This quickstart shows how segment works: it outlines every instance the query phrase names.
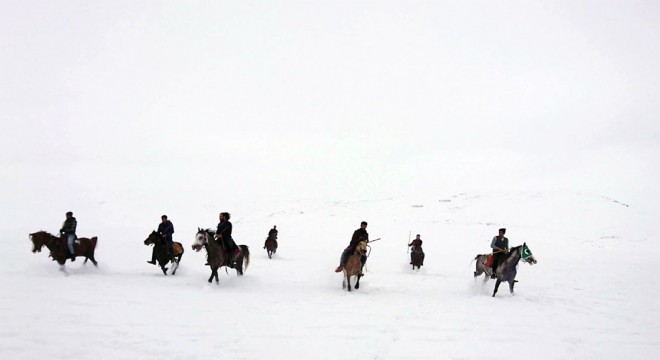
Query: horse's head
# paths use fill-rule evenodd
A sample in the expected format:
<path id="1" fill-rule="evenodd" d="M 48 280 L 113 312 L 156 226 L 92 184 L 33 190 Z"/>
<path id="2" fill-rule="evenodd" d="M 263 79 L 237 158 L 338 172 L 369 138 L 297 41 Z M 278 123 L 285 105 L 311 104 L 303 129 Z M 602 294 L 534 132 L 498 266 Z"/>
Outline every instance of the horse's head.
<path id="1" fill-rule="evenodd" d="M 144 244 L 147 245 L 155 244 L 158 239 L 158 234 L 156 231 L 152 231 L 152 233 L 144 240 Z"/>
<path id="2" fill-rule="evenodd" d="M 211 235 L 209 230 L 198 228 L 198 231 L 195 237 L 195 241 L 192 245 L 192 249 L 197 252 L 199 252 L 203 246 L 207 244 Z"/>
<path id="3" fill-rule="evenodd" d="M 45 231 L 40 231 L 29 235 L 33 245 L 32 253 L 40 252 L 42 247 L 45 246 L 50 250 L 53 251 L 53 249 L 59 246 L 57 242 L 59 238 Z"/>
<path id="4" fill-rule="evenodd" d="M 536 260 L 528 246 L 524 242 L 523 244 L 520 248 L 520 252 L 521 260 L 531 265 L 537 264 L 537 260 Z"/>
<path id="5" fill-rule="evenodd" d="M 367 254 L 367 241 L 363 240 L 358 243 L 358 244 L 355 251 L 359 253 L 362 256 L 366 256 Z"/>
<path id="6" fill-rule="evenodd" d="M 29 236 L 31 241 L 32 241 L 33 246 L 32 251 L 33 253 L 40 252 L 44 244 L 45 236 L 44 238 L 43 230 L 39 232 L 30 234 Z"/>

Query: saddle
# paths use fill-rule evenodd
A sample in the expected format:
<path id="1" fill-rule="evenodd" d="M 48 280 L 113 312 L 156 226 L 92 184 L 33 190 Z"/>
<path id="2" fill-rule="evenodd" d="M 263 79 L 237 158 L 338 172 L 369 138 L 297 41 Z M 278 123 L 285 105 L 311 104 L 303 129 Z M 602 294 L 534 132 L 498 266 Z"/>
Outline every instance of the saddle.
<path id="1" fill-rule="evenodd" d="M 492 267 L 494 260 L 494 259 L 493 255 L 488 255 L 486 260 L 485 263 L 485 267 Z"/>

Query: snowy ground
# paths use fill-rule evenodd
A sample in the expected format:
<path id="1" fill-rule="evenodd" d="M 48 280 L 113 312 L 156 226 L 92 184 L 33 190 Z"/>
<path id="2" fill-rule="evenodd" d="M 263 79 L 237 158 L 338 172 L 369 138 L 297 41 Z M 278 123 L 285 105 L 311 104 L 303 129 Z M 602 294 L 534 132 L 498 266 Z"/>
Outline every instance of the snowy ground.
<path id="1" fill-rule="evenodd" d="M 146 263 L 151 250 L 141 243 L 158 221 L 159 214 L 148 224 L 129 223 L 133 228 L 108 224 L 91 232 L 89 215 L 77 213 L 82 236 L 98 235 L 98 268 L 78 262 L 67 264 L 68 276 L 63 275 L 45 253 L 31 254 L 28 233 L 40 230 L 26 220 L 9 226 L 4 234 L 8 256 L 0 276 L 3 292 L 0 304 L 0 357 L 7 359 L 80 358 L 115 359 L 203 359 L 218 357 L 235 359 L 348 358 L 377 359 L 420 358 L 474 359 L 479 358 L 604 359 L 654 357 L 660 354 L 658 303 L 657 253 L 660 248 L 641 224 L 647 214 L 601 195 L 569 193 L 466 193 L 350 201 L 276 201 L 232 210 L 236 241 L 250 246 L 253 258 L 244 278 L 222 272 L 219 285 L 206 283 L 209 274 L 204 255 L 190 250 L 197 226 L 215 226 L 215 213 L 209 210 L 208 221 L 170 215 L 176 229 L 175 238 L 187 248 L 176 276 L 165 276 L 155 267 Z M 527 242 L 539 262 L 534 266 L 520 264 L 516 293 L 513 297 L 503 285 L 495 298 L 491 297 L 493 282 L 473 281 L 474 255 L 488 251 L 489 242 L 499 226 L 506 226 L 512 246 Z M 340 253 L 361 220 L 368 220 L 370 236 L 383 239 L 373 244 L 361 289 L 349 293 L 341 289 L 341 275 L 333 273 Z M 419 271 L 409 269 L 406 247 L 409 231 L 422 234 L 427 255 L 426 266 Z M 271 261 L 261 247 L 268 229 L 276 224 L 280 230 L 280 249 Z M 125 204 L 109 199 L 103 206 L 106 213 L 120 213 Z M 43 224 L 42 230 L 56 231 L 58 224 Z"/>
<path id="2" fill-rule="evenodd" d="M 0 1 L 0 169 L 0 223 L 3 260 L 0 270 L 0 359 L 533 359 L 660 359 L 660 324 L 657 225 L 660 169 L 660 46 L 660 2 L 623 0 L 495 3 L 491 1 L 62 1 Z M 219 285 L 209 283 L 204 254 L 190 250 L 198 227 L 216 227 L 219 211 L 231 211 L 235 240 L 250 247 L 253 256 L 244 278 L 222 272 Z M 504 288 L 492 299 L 492 284 L 473 280 L 474 256 L 489 251 L 490 240 L 504 226 L 512 246 L 526 242 L 538 260 L 537 266 L 520 265 L 515 297 Z M 75 261 L 63 275 L 45 253 L 32 254 L 27 234 L 41 230 L 57 232 L 67 211 L 75 212 L 80 237 L 98 236 L 98 268 Z M 147 262 L 152 251 L 142 243 L 164 214 L 169 216 L 186 251 L 176 276 L 166 276 Z M 341 275 L 333 272 L 349 239 L 364 219 L 374 242 L 360 290 L 349 293 L 341 289 Z M 419 232 L 428 256 L 421 271 L 411 271 L 405 243 Z M 280 248 L 271 261 L 261 247 L 271 226 L 278 225 Z"/>

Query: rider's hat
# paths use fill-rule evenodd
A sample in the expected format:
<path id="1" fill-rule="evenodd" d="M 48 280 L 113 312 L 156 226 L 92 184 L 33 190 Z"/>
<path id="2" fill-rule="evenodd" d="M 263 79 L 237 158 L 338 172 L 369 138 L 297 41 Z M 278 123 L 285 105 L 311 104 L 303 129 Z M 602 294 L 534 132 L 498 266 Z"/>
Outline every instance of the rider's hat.
<path id="1" fill-rule="evenodd" d="M 499 231 L 502 232 L 506 232 L 506 228 L 500 228 Z"/>

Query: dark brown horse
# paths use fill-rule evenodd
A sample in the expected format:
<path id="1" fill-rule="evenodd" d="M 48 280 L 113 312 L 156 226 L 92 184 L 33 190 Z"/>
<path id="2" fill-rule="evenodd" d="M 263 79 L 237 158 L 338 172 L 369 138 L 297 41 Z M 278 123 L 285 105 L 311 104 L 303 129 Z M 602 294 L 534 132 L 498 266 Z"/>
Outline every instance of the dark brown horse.
<path id="1" fill-rule="evenodd" d="M 271 259 L 273 254 L 276 253 L 276 252 L 278 245 L 277 241 L 275 236 L 273 236 L 269 235 L 266 240 L 265 242 L 265 246 L 264 246 L 267 251 L 267 252 L 269 259 Z"/>
<path id="2" fill-rule="evenodd" d="M 342 288 L 347 288 L 348 291 L 351 291 L 351 277 L 356 275 L 357 279 L 355 286 L 355 289 L 359 289 L 359 283 L 362 276 L 361 270 L 362 266 L 362 262 L 361 261 L 362 257 L 367 255 L 367 242 L 363 240 L 359 242 L 355 249 L 354 253 L 349 256 L 347 261 L 343 268 L 344 280 L 343 278 Z"/>
<path id="3" fill-rule="evenodd" d="M 42 246 L 46 246 L 50 251 L 50 257 L 59 263 L 62 270 L 66 261 L 69 257 L 65 238 L 55 236 L 45 231 L 40 231 L 29 235 L 33 244 L 32 253 L 41 252 Z M 85 257 L 84 264 L 90 259 L 95 266 L 97 266 L 97 262 L 94 257 L 94 254 L 97 243 L 97 237 L 90 238 L 77 238 L 74 242 L 74 257 L 82 256 Z"/>
<path id="4" fill-rule="evenodd" d="M 172 260 L 165 242 L 160 234 L 155 231 L 153 231 L 144 241 L 144 245 L 154 245 L 154 250 L 156 259 L 164 274 L 167 275 L 168 268 L 164 266 Z M 184 251 L 182 244 L 178 242 L 173 242 L 174 258 L 172 270 L 172 275 L 175 275 L 181 260 Z"/>
<path id="5" fill-rule="evenodd" d="M 234 264 L 231 260 L 231 257 L 221 244 L 218 243 L 214 238 L 214 233 L 212 230 L 199 228 L 192 247 L 196 252 L 200 251 L 203 246 L 207 251 L 207 258 L 208 264 L 211 268 L 211 275 L 207 282 L 211 283 L 214 278 L 217 284 L 219 283 L 218 273 L 217 269 L 224 266 L 227 267 L 235 268 L 239 276 L 242 276 L 244 272 L 249 267 L 250 255 L 248 246 L 244 245 L 239 245 L 241 251 Z"/>
<path id="6" fill-rule="evenodd" d="M 411 259 L 412 269 L 414 270 L 416 266 L 418 270 L 423 266 L 424 254 L 422 250 L 414 247 L 411 253 Z"/>

